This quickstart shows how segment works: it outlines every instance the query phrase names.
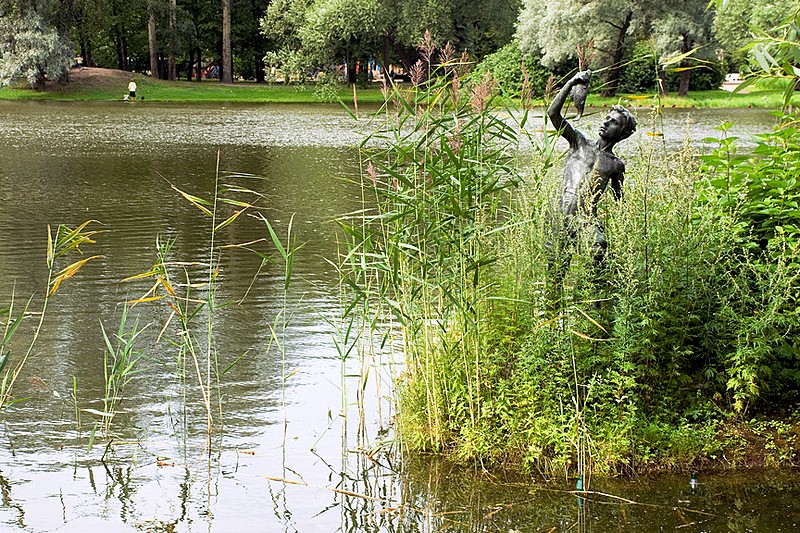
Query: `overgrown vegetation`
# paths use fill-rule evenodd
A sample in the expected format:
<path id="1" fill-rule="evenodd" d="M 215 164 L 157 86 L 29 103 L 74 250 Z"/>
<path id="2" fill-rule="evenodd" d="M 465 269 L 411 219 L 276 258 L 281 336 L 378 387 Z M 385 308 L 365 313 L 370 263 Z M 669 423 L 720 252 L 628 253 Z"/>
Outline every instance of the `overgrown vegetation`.
<path id="1" fill-rule="evenodd" d="M 497 462 L 509 459 L 545 473 L 564 472 L 586 475 L 715 461 L 744 464 L 742 432 L 774 422 L 788 432 L 782 418 L 796 411 L 800 387 L 797 297 L 799 268 L 797 166 L 800 138 L 794 117 L 787 117 L 774 132 L 762 135 L 759 147 L 745 158 L 737 153 L 736 140 L 722 134 L 713 153 L 701 155 L 688 146 L 669 152 L 656 132 L 628 162 L 624 201 L 603 200 L 600 211 L 610 245 L 600 272 L 592 258 L 593 226 L 580 237 L 564 282 L 565 304 L 556 311 L 548 297 L 547 215 L 562 173 L 548 137 L 528 137 L 529 114 L 497 97 L 490 76 L 468 85 L 447 54 L 437 59 L 427 47 L 412 90 L 392 90 L 384 108 L 385 125 L 365 146 L 364 188 L 366 209 L 342 219 L 349 246 L 341 267 L 352 301 L 347 311 L 366 313 L 367 323 L 376 324 L 381 313 L 392 316 L 405 344 L 406 371 L 397 385 L 398 431 L 407 450 L 444 452 L 463 459 Z M 658 107 L 651 117 L 638 117 L 658 132 Z"/>

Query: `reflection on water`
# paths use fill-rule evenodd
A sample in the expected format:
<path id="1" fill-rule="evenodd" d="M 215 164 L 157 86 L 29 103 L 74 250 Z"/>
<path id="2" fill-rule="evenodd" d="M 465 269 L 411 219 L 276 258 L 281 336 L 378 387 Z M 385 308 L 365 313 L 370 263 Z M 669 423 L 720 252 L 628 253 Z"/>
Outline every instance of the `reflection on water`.
<path id="1" fill-rule="evenodd" d="M 686 479 L 611 484 L 592 488 L 635 502 L 589 496 L 582 504 L 558 483 L 546 486 L 527 478 L 485 473 L 425 459 L 402 461 L 376 450 L 393 412 L 389 396 L 392 375 L 401 370 L 392 353 L 381 355 L 382 376 L 365 372 L 356 356 L 343 360 L 338 311 L 341 303 L 335 271 L 326 261 L 338 253 L 333 217 L 359 207 L 360 192 L 350 181 L 357 176 L 359 130 L 337 106 L 184 106 L 143 103 L 72 104 L 0 103 L 0 302 L 36 295 L 31 309 L 39 309 L 45 280 L 46 226 L 96 220 L 103 232 L 85 252 L 102 255 L 60 288 L 49 308 L 44 330 L 15 394 L 26 399 L 5 412 L 0 457 L 0 529 L 35 531 L 299 531 L 303 532 L 576 531 L 651 531 L 707 524 L 709 532 L 730 523 L 741 529 L 776 531 L 797 519 L 786 512 L 783 520 L 771 511 L 796 496 L 797 486 L 771 477 L 749 484 L 719 476 L 705 479 L 698 494 L 686 494 Z M 163 303 L 138 304 L 131 313 L 148 328 L 141 338 L 142 358 L 113 424 L 114 440 L 97 439 L 89 449 L 94 416 L 83 409 L 101 409 L 104 386 L 102 325 L 114 332 L 124 302 L 144 295 L 153 281 L 121 282 L 123 278 L 149 270 L 156 258 L 156 237 L 176 240 L 172 259 L 186 263 L 207 261 L 210 222 L 172 188 L 209 198 L 213 187 L 218 152 L 223 181 L 251 188 L 263 195 L 262 208 L 283 238 L 291 218 L 301 248 L 287 292 L 278 256 L 261 270 L 258 256 L 228 247 L 222 256 L 214 330 L 220 370 L 235 362 L 215 390 L 217 427 L 209 454 L 201 395 L 191 371 L 183 379 L 172 326 L 162 330 L 172 310 Z M 727 118 L 718 110 L 675 114 L 665 131 L 683 131 L 687 121 L 692 139 L 714 135 L 713 127 Z M 244 216 L 218 235 L 226 244 L 269 238 L 261 221 Z M 747 127 L 757 129 L 772 120 L 765 112 L 736 112 Z M 582 126 L 590 130 L 596 117 L 587 112 Z M 33 319 L 17 335 L 31 338 Z"/>

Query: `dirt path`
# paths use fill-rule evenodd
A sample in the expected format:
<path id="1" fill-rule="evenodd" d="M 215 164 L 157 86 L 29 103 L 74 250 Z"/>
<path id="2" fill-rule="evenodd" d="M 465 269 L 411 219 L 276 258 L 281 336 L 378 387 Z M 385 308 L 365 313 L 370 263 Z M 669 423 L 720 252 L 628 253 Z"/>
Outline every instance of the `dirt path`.
<path id="1" fill-rule="evenodd" d="M 85 67 L 81 68 L 71 68 L 69 76 L 70 83 L 66 84 L 60 84 L 56 82 L 47 82 L 46 90 L 55 92 L 78 89 L 90 86 L 96 88 L 111 89 L 115 89 L 119 88 L 123 90 L 127 89 L 127 84 L 132 74 L 131 72 L 114 69 Z"/>

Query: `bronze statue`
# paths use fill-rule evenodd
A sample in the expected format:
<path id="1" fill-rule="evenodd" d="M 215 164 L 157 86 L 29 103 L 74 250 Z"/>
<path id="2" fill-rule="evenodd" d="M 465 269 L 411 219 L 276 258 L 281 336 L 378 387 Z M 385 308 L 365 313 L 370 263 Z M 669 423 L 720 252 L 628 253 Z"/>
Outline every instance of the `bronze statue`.
<path id="1" fill-rule="evenodd" d="M 575 87 L 588 87 L 592 71 L 580 71 L 564 85 L 548 107 L 547 114 L 554 127 L 570 143 L 562 185 L 560 201 L 551 214 L 552 233 L 546 245 L 550 254 L 553 303 L 557 305 L 559 299 L 554 296 L 559 292 L 570 261 L 572 250 L 576 243 L 579 230 L 583 227 L 594 227 L 593 253 L 595 266 L 598 272 L 602 269 L 607 245 L 602 224 L 597 217 L 597 207 L 600 197 L 610 183 L 615 199 L 622 199 L 625 165 L 612 151 L 616 143 L 630 136 L 636 130 L 636 121 L 632 114 L 622 106 L 614 105 L 599 127 L 599 139 L 592 141 L 575 129 L 561 114 L 564 103 Z"/>

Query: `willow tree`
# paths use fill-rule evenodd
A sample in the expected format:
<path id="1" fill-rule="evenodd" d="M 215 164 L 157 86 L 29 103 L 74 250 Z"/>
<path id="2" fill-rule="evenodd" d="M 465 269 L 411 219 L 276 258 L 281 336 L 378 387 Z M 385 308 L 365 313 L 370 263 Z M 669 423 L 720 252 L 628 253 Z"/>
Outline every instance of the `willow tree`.
<path id="1" fill-rule="evenodd" d="M 579 48 L 586 48 L 591 41 L 595 55 L 593 62 L 589 66 L 596 70 L 603 68 L 607 69 L 603 90 L 604 95 L 611 96 L 615 94 L 623 66 L 622 60 L 631 35 L 642 27 L 651 6 L 642 2 L 632 2 L 628 0 L 524 0 L 517 25 L 517 37 L 523 52 L 541 56 L 542 65 L 551 68 L 564 61 L 577 56 Z"/>
<path id="2" fill-rule="evenodd" d="M 713 29 L 715 37 L 721 45 L 733 68 L 739 68 L 747 63 L 747 52 L 746 48 L 751 42 L 756 34 L 778 27 L 798 9 L 796 0 L 728 0 L 716 4 L 717 15 L 714 21 Z"/>
<path id="3" fill-rule="evenodd" d="M 305 54 L 308 61 L 323 65 L 335 64 L 349 57 L 366 56 L 379 57 L 385 66 L 395 56 L 408 70 L 417 59 L 417 47 L 426 31 L 430 31 L 436 43 L 450 42 L 456 49 L 474 52 L 479 56 L 493 52 L 509 42 L 513 36 L 513 25 L 518 12 L 520 0 L 276 0 L 270 6 L 262 22 L 262 29 L 270 42 L 280 42 L 284 48 Z"/>
<path id="4" fill-rule="evenodd" d="M 67 76 L 73 57 L 73 52 L 68 40 L 63 36 L 38 13 L 31 9 L 6 8 L 0 17 L 0 85 L 9 85 L 20 79 L 24 80 L 35 90 L 44 90 L 46 79 L 56 80 Z"/>
<path id="5" fill-rule="evenodd" d="M 707 61 L 713 60 L 715 51 L 710 46 L 713 42 L 713 23 L 716 10 L 705 0 L 662 0 L 659 4 L 658 15 L 653 22 L 651 31 L 654 39 L 656 51 L 660 56 L 662 63 L 669 62 L 670 58 L 680 58 L 675 69 L 679 75 L 679 97 L 688 95 L 691 72 L 696 68 L 702 68 Z M 708 60 L 699 63 L 698 58 Z"/>

